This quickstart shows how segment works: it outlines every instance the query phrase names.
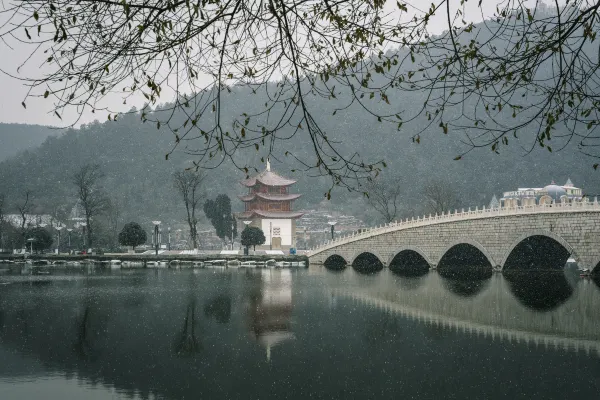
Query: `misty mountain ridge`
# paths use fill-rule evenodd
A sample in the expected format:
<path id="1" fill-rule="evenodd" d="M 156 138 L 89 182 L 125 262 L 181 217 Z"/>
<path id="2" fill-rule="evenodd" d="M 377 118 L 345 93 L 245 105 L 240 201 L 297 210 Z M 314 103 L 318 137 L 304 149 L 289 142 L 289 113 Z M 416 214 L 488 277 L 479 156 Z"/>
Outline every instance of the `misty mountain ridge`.
<path id="1" fill-rule="evenodd" d="M 0 161 L 2 161 L 16 155 L 20 152 L 38 147 L 50 136 L 59 136 L 65 130 L 38 125 L 7 123 L 0 123 Z"/>

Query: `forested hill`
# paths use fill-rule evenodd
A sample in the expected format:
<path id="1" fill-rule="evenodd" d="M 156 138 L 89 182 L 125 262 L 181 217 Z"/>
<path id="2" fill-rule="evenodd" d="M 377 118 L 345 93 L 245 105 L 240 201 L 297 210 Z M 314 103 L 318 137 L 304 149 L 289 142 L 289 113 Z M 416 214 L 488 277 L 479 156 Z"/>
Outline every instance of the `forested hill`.
<path id="1" fill-rule="evenodd" d="M 66 131 L 61 137 L 48 137 L 40 147 L 27 151 L 0 163 L 0 184 L 9 204 L 15 204 L 27 188 L 34 191 L 38 211 L 48 211 L 60 206 L 67 212 L 75 203 L 75 191 L 70 179 L 76 169 L 86 163 L 99 163 L 106 174 L 105 186 L 110 194 L 121 206 L 123 219 L 144 222 L 157 218 L 165 220 L 183 220 L 183 209 L 172 184 L 172 173 L 177 169 L 186 167 L 191 157 L 178 150 L 165 161 L 165 154 L 173 144 L 173 134 L 165 129 L 156 130 L 156 126 L 141 123 L 137 114 L 122 117 L 118 122 L 97 123 Z M 486 204 L 493 194 L 523 186 L 544 186 L 554 179 L 561 185 L 569 178 L 588 193 L 600 193 L 600 181 L 589 160 L 584 158 L 573 148 L 551 153 L 543 149 L 537 149 L 527 154 L 517 146 L 507 148 L 499 155 L 485 149 L 475 150 L 459 161 L 452 160 L 461 146 L 455 137 L 435 132 L 423 139 L 419 145 L 415 144 L 405 135 L 400 135 L 391 127 L 381 126 L 358 115 L 347 114 L 331 120 L 328 104 L 314 105 L 324 110 L 321 114 L 323 125 L 331 133 L 343 138 L 344 148 L 359 150 L 363 156 L 384 158 L 389 164 L 384 175 L 387 179 L 393 177 L 403 186 L 402 214 L 406 216 L 422 212 L 422 192 L 425 185 L 434 180 L 444 182 L 454 188 L 465 207 Z M 273 160 L 273 169 L 298 180 L 293 190 L 305 194 L 297 203 L 297 208 L 314 208 L 321 202 L 330 182 L 327 178 L 312 178 L 299 172 L 289 172 L 298 165 L 286 164 Z M 244 192 L 238 182 L 244 175 L 227 162 L 218 168 L 208 171 L 207 191 L 210 196 L 225 192 L 232 196 Z M 361 194 L 334 189 L 331 205 L 363 217 L 368 216 Z M 299 137 L 289 144 L 298 153 L 310 154 L 310 146 Z M 242 203 L 234 198 L 233 207 L 239 211 L 242 207 Z M 238 157 L 257 157 L 255 153 L 241 153 Z M 235 102 L 243 104 L 244 96 L 238 96 Z M 40 127 L 27 127 L 36 131 Z"/>
<path id="2" fill-rule="evenodd" d="M 306 95 L 305 102 L 315 121 L 342 153 L 349 156 L 357 152 L 366 163 L 384 160 L 388 164 L 382 179 L 396 182 L 403 187 L 400 217 L 412 216 L 423 212 L 423 189 L 433 181 L 452 187 L 464 207 L 486 205 L 493 195 L 520 187 L 543 187 L 553 180 L 562 185 L 569 178 L 587 194 L 600 194 L 600 170 L 593 170 L 592 165 L 598 161 L 585 156 L 557 128 L 552 137 L 552 152 L 535 145 L 537 126 L 529 126 L 517 133 L 518 138 L 510 137 L 510 146 L 499 145 L 499 155 L 486 148 L 473 149 L 456 162 L 454 158 L 468 150 L 460 133 L 451 131 L 447 134 L 436 124 L 429 125 L 425 115 L 404 124 L 400 132 L 395 124 L 381 123 L 354 101 L 349 107 L 348 88 L 338 87 L 334 96 L 328 98 Z M 58 137 L 48 136 L 42 145 L 0 162 L 0 189 L 6 194 L 8 203 L 14 205 L 28 188 L 34 191 L 38 210 L 56 210 L 57 206 L 69 211 L 75 203 L 75 191 L 70 177 L 84 163 L 98 163 L 106 174 L 105 186 L 111 197 L 120 205 L 123 221 L 133 220 L 145 223 L 157 218 L 166 221 L 182 221 L 184 217 L 183 207 L 173 189 L 172 174 L 178 169 L 189 167 L 193 157 L 185 152 L 203 146 L 203 140 L 182 141 L 175 152 L 166 160 L 164 155 L 172 149 L 175 136 L 163 124 L 141 123 L 139 112 L 120 116 L 116 122 L 94 123 L 66 131 Z M 315 161 L 313 145 L 305 130 L 300 130 L 294 137 L 276 142 L 271 161 L 274 170 L 299 181 L 292 189 L 304 195 L 296 203 L 296 208 L 314 208 L 323 203 L 364 218 L 373 218 L 360 193 L 334 189 L 331 202 L 324 201 L 324 194 L 332 184 L 328 177 L 314 177 L 300 170 L 300 164 L 284 154 L 289 151 L 302 160 L 314 165 Z M 259 114 L 270 95 L 278 90 L 274 82 L 264 91 L 254 91 L 247 87 L 231 87 L 221 93 L 222 108 L 221 125 L 228 130 L 243 113 Z M 238 182 L 245 176 L 227 160 L 217 168 L 209 170 L 206 188 L 208 197 L 224 192 L 232 196 L 234 210 L 242 210 L 243 204 L 233 196 L 245 192 Z M 418 92 L 400 92 L 390 88 L 386 93 L 390 104 L 377 97 L 368 100 L 376 113 L 413 116 L 419 113 L 426 95 Z M 6 141 L 4 127 L 13 127 L 13 138 L 38 138 L 51 132 L 46 128 L 26 125 L 0 125 L 0 140 Z M 257 152 L 253 146 L 234 155 L 237 164 L 265 168 L 261 158 L 267 157 L 262 148 Z M 478 108 L 476 99 L 468 98 L 464 103 L 444 109 L 447 115 L 459 118 L 462 110 Z M 214 114 L 208 113 L 196 125 L 208 130 L 214 121 Z M 292 134 L 289 126 L 276 134 L 281 139 Z M 277 111 L 282 111 L 275 106 L 267 118 L 277 120 Z M 412 143 L 411 136 L 419 132 L 420 144 Z M 183 123 L 184 115 L 175 113 L 173 119 Z M 262 122 L 259 117 L 252 120 L 255 128 Z M 14 155 L 16 146 L 11 144 L 10 150 Z M 6 151 L 3 141 L 0 152 Z M 520 114 L 513 120 L 519 122 Z"/>
<path id="3" fill-rule="evenodd" d="M 0 162 L 25 150 L 34 148 L 40 145 L 50 136 L 58 136 L 62 131 L 43 126 L 36 125 L 0 123 Z"/>

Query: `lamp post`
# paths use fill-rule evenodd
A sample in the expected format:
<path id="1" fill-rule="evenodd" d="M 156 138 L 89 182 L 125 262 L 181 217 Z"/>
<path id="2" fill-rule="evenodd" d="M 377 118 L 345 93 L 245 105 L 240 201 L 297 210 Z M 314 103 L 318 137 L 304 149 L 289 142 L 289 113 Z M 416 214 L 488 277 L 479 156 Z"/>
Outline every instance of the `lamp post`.
<path id="1" fill-rule="evenodd" d="M 68 245 L 69 255 L 71 252 L 71 232 L 74 230 L 70 228 L 67 228 L 68 236 Z"/>
<path id="2" fill-rule="evenodd" d="M 33 243 L 35 240 L 35 238 L 28 238 L 27 240 L 30 244 L 30 254 L 33 255 Z"/>
<path id="3" fill-rule="evenodd" d="M 250 220 L 244 220 L 243 222 L 245 226 L 245 229 L 249 227 L 248 226 L 253 222 Z M 249 251 L 249 246 L 246 246 L 247 249 L 246 256 Z"/>
<path id="4" fill-rule="evenodd" d="M 61 231 L 63 227 L 61 226 L 57 226 L 56 229 L 58 233 L 57 251 L 57 252 L 55 253 L 60 254 L 60 245 Z"/>
<path id="5" fill-rule="evenodd" d="M 159 243 L 159 226 L 161 223 L 161 221 L 152 221 L 152 222 L 154 225 L 155 251 L 155 255 L 158 255 Z"/>
<path id="6" fill-rule="evenodd" d="M 168 227 L 168 249 L 170 252 L 171 248 L 171 229 L 172 228 Z"/>
<path id="7" fill-rule="evenodd" d="M 231 246 L 231 250 L 233 250 L 233 237 L 234 225 L 234 221 L 232 218 L 230 230 Z M 223 220 L 225 221 L 228 216 L 227 214 L 223 214 Z"/>
<path id="8" fill-rule="evenodd" d="M 231 250 L 235 249 L 234 248 L 234 238 L 233 233 L 234 235 L 234 228 L 235 220 L 236 219 L 232 218 L 231 225 Z"/>
<path id="9" fill-rule="evenodd" d="M 334 238 L 334 228 L 337 223 L 337 221 L 329 221 L 328 223 L 331 227 L 331 240 L 335 239 Z"/>

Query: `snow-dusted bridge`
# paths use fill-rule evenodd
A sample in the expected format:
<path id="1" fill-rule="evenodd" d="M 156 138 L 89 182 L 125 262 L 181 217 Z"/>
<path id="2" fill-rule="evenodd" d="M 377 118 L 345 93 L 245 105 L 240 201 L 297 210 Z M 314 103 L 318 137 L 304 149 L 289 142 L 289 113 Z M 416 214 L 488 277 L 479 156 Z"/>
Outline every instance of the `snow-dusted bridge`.
<path id="1" fill-rule="evenodd" d="M 512 252 L 523 240 L 535 236 L 549 238 L 561 246 L 582 266 L 600 271 L 600 205 L 596 198 L 594 201 L 550 204 L 504 208 L 477 208 L 440 215 L 419 217 L 367 229 L 365 231 L 340 237 L 310 251 L 309 256 L 311 264 L 319 264 L 331 260 L 334 256 L 343 258 L 347 264 L 353 264 L 359 257 L 369 254 L 377 257 L 383 265 L 388 265 L 397 257 L 416 253 L 431 266 L 437 265 L 445 254 L 455 246 L 465 244 L 475 247 L 485 256 L 492 266 L 503 268 Z"/>

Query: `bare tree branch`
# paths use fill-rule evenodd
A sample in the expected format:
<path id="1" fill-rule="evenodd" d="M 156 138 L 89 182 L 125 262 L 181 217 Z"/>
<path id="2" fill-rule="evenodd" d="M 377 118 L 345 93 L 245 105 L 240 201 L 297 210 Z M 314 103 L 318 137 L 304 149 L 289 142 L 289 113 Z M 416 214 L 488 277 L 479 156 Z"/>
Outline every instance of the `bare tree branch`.
<path id="1" fill-rule="evenodd" d="M 206 195 L 201 191 L 203 182 L 206 176 L 201 171 L 187 170 L 174 172 L 173 179 L 174 186 L 181 196 L 183 200 L 186 210 L 186 219 L 189 225 L 190 237 L 194 249 L 198 249 L 198 240 L 197 227 L 198 219 L 196 215 L 197 208 Z"/>
<path id="2" fill-rule="evenodd" d="M 381 216 L 385 223 L 389 223 L 395 220 L 398 214 L 399 209 L 399 204 L 402 188 L 398 180 L 386 181 L 385 182 L 381 176 L 379 178 L 368 182 L 366 185 L 367 192 L 365 194 L 366 203 L 377 212 Z"/>
<path id="3" fill-rule="evenodd" d="M 27 219 L 30 215 L 33 208 L 33 194 L 31 190 L 26 190 L 23 197 L 22 202 L 16 205 L 20 218 L 20 229 L 23 235 L 25 235 L 26 226 L 28 222 Z"/>
<path id="4" fill-rule="evenodd" d="M 458 198 L 456 192 L 448 182 L 436 180 L 428 184 L 423 191 L 423 195 L 425 199 L 425 206 L 426 212 L 433 214 L 440 214 L 455 210 L 458 205 Z"/>
<path id="5" fill-rule="evenodd" d="M 77 171 L 73 176 L 72 180 L 77 189 L 77 195 L 84 212 L 86 221 L 88 246 L 92 248 L 93 240 L 93 234 L 95 223 L 94 218 L 105 212 L 108 208 L 110 203 L 106 194 L 100 185 L 100 181 L 104 176 L 99 165 L 95 164 L 86 164 Z"/>

